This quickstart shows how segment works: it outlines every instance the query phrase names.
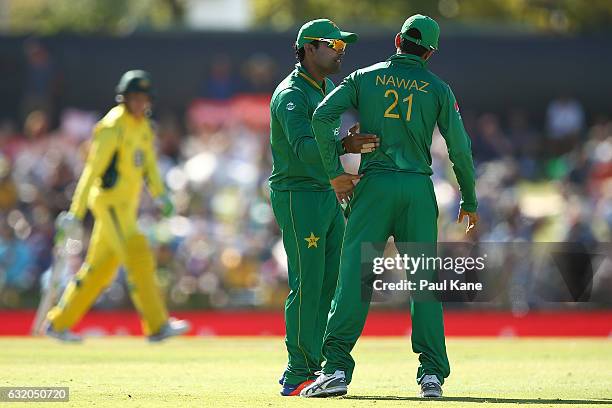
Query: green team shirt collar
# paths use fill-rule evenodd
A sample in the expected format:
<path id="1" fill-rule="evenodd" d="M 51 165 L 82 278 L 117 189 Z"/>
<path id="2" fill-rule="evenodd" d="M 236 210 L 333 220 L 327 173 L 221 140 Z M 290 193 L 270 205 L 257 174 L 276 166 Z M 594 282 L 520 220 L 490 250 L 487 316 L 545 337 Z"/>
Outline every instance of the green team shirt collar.
<path id="1" fill-rule="evenodd" d="M 298 63 L 294 66 L 296 67 L 297 75 L 306 81 L 310 86 L 314 88 L 318 91 L 322 93 L 325 97 L 326 93 L 325 79 L 321 85 L 313 78 L 301 64 L 302 63 Z"/>
<path id="2" fill-rule="evenodd" d="M 418 65 L 422 67 L 426 67 L 427 61 L 420 57 L 415 55 L 409 54 L 402 54 L 398 53 L 388 58 L 387 61 L 401 64 L 410 65 Z"/>

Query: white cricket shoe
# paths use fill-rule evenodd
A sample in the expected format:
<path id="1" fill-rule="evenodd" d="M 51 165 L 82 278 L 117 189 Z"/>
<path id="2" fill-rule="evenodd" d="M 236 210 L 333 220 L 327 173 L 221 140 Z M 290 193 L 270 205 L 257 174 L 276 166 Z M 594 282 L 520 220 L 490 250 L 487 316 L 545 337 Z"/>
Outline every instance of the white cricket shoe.
<path id="1" fill-rule="evenodd" d="M 322 398 L 327 397 L 331 397 L 345 395 L 347 392 L 347 385 L 344 371 L 337 370 L 332 374 L 326 374 L 321 372 L 318 378 L 311 384 L 303 389 L 299 394 L 303 397 L 318 397 Z"/>
<path id="2" fill-rule="evenodd" d="M 181 320 L 174 318 L 170 318 L 166 324 L 164 324 L 158 332 L 148 337 L 149 342 L 159 342 L 164 340 L 170 337 L 177 336 L 181 335 L 187 332 L 191 329 L 191 324 L 186 320 Z"/>
<path id="3" fill-rule="evenodd" d="M 437 377 L 438 376 L 432 375 L 424 375 L 420 383 L 421 389 L 420 396 L 424 398 L 438 398 L 442 397 L 442 388 L 440 382 Z"/>

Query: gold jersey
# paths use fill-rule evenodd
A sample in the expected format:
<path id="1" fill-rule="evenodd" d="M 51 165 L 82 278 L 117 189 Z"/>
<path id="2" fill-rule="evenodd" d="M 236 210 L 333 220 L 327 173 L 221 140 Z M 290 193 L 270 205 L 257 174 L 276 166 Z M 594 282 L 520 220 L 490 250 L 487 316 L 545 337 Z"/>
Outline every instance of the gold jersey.
<path id="1" fill-rule="evenodd" d="M 149 191 L 153 199 L 164 193 L 164 187 L 159 174 L 154 144 L 154 135 L 148 118 L 138 119 L 129 114 L 124 105 L 120 104 L 111 109 L 96 125 L 94 129 L 92 142 L 84 169 L 74 194 L 70 211 L 81 220 L 84 216 L 87 208 L 100 205 L 115 205 L 120 204 L 137 208 L 143 184 L 145 180 Z"/>

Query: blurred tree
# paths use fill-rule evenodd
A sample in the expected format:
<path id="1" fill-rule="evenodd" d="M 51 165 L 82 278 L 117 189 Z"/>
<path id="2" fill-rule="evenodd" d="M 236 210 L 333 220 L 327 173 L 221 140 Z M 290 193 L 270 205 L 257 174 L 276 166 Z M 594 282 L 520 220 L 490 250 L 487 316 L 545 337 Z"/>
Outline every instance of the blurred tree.
<path id="1" fill-rule="evenodd" d="M 13 33 L 53 34 L 59 32 L 97 33 L 120 34 L 143 28 L 159 30 L 182 25 L 185 9 L 184 0 L 32 0 L 1 0 L 4 4 L 3 10 L 7 17 L 3 28 Z"/>
<path id="2" fill-rule="evenodd" d="M 367 0 L 352 0 L 345 2 L 326 0 L 251 0 L 254 24 L 259 27 L 272 27 L 278 29 L 288 29 L 300 25 L 307 20 L 324 16 L 332 19 L 340 24 L 374 28 L 385 27 L 396 29 L 406 16 L 416 13 L 426 14 L 445 22 L 467 26 L 471 29 L 475 27 L 498 29 L 504 27 L 555 32 L 588 32 L 608 30 L 612 27 L 612 0 L 387 0 L 383 1 Z M 16 33 L 51 34 L 61 32 L 123 34 L 139 29 L 156 30 L 166 30 L 182 26 L 191 3 L 203 0 L 0 0 L 0 30 Z"/>
<path id="3" fill-rule="evenodd" d="M 442 21 L 448 20 L 459 24 L 484 27 L 505 25 L 527 29 L 556 32 L 586 32 L 609 30 L 612 25 L 612 1 L 608 0 L 428 0 L 388 0 L 384 1 L 364 0 L 352 0 L 348 3 L 344 2 L 324 0 L 252 0 L 255 24 L 261 26 L 271 26 L 282 29 L 301 25 L 305 21 L 320 17 L 328 17 L 340 24 L 356 24 L 362 26 L 371 25 L 397 27 L 407 16 L 417 13 L 427 14 Z"/>

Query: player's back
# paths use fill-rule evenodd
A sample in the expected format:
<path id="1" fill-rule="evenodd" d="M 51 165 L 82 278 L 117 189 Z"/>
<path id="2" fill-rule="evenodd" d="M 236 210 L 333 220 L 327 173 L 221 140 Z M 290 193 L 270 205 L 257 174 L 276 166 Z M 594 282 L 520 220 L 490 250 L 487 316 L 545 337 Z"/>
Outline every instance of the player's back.
<path id="1" fill-rule="evenodd" d="M 448 86 L 426 68 L 421 58 L 412 55 L 398 54 L 383 62 L 355 71 L 347 80 L 352 77 L 355 85 L 356 97 L 355 105 L 358 109 L 361 126 L 361 132 L 375 134 L 381 138 L 381 147 L 372 153 L 362 155 L 360 173 L 383 171 L 401 171 L 431 175 L 431 158 L 430 149 L 433 131 L 439 116 L 442 98 L 446 97 Z"/>

